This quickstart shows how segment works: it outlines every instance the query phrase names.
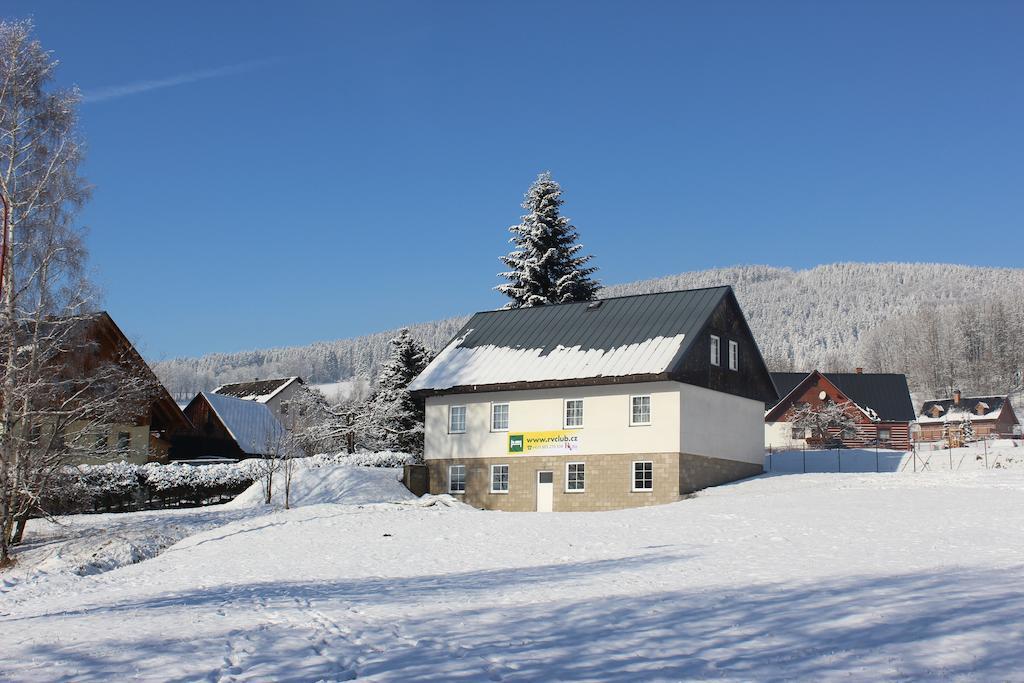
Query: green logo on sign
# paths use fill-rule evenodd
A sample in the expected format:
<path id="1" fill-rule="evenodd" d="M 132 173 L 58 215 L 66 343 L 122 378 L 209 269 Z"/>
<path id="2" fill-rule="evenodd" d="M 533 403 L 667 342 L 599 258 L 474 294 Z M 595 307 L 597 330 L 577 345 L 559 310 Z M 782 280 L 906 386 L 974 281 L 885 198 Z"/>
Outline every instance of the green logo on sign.
<path id="1" fill-rule="evenodd" d="M 508 453 L 522 453 L 524 449 L 524 439 L 523 435 L 510 435 L 508 445 Z"/>

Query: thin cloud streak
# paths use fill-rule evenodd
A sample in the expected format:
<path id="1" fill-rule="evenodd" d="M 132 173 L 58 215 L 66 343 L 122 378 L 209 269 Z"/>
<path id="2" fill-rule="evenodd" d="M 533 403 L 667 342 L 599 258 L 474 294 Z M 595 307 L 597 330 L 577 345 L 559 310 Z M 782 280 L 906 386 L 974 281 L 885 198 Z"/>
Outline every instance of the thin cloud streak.
<path id="1" fill-rule="evenodd" d="M 239 74 L 280 61 L 275 58 L 250 61 L 232 65 L 182 74 L 161 79 L 156 79 L 100 88 L 82 93 L 82 103 L 95 103 L 192 83 Z"/>

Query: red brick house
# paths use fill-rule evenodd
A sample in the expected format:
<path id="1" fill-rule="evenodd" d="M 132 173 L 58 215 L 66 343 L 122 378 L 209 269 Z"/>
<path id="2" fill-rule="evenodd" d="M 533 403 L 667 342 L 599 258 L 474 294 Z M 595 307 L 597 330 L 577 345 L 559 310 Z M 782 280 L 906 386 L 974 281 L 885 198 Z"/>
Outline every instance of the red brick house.
<path id="1" fill-rule="evenodd" d="M 858 448 L 878 445 L 887 448 L 908 451 L 911 447 L 910 426 L 916 417 L 905 374 L 864 373 L 859 369 L 853 373 L 771 373 L 781 400 L 767 410 L 765 417 L 765 447 L 781 449 L 814 445 L 814 436 L 794 427 L 791 422 L 794 407 L 802 404 L 819 405 L 827 401 L 839 404 L 848 402 L 853 405 L 850 413 L 857 423 L 855 428 L 844 433 L 837 429 L 830 436 L 839 439 L 846 448 Z"/>

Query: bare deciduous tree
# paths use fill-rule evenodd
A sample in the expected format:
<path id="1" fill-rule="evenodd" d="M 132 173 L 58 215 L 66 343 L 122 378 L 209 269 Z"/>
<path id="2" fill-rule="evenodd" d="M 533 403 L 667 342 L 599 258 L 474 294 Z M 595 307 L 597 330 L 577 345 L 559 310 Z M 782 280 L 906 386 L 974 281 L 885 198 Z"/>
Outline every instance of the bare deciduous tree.
<path id="1" fill-rule="evenodd" d="M 31 22 L 0 23 L 0 192 L 9 208 L 0 291 L 0 567 L 10 561 L 10 547 L 21 540 L 26 518 L 47 513 L 41 504 L 57 472 L 75 457 L 98 450 L 100 435 L 108 435 L 112 424 L 133 421 L 154 389 L 132 365 L 140 360 L 119 352 L 99 353 L 91 330 L 97 319 L 88 313 L 93 296 L 85 271 L 86 250 L 74 219 L 88 196 L 88 188 L 77 170 L 83 154 L 76 130 L 77 92 L 49 88 L 57 63 L 32 36 Z"/>
<path id="2" fill-rule="evenodd" d="M 790 421 L 795 428 L 804 430 L 811 435 L 812 439 L 824 442 L 832 441 L 834 432 L 842 433 L 856 428 L 857 423 L 853 416 L 858 409 L 850 402 L 837 403 L 830 401 L 824 401 L 816 404 L 805 403 L 794 406 L 791 413 Z"/>

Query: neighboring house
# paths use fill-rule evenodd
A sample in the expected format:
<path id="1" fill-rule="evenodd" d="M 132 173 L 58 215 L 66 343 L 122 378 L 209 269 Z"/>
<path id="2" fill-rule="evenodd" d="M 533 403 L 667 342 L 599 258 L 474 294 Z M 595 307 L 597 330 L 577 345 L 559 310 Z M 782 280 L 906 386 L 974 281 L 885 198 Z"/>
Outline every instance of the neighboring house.
<path id="1" fill-rule="evenodd" d="M 846 448 L 854 448 L 877 445 L 887 448 L 906 450 L 911 449 L 910 426 L 916 417 L 905 374 L 863 373 L 859 367 L 855 373 L 777 372 L 771 375 L 781 399 L 765 413 L 764 446 L 776 449 L 800 447 L 819 444 L 823 439 L 794 426 L 791 421 L 794 407 L 804 404 L 817 405 L 827 401 L 838 404 L 852 403 L 851 415 L 857 424 L 855 428 L 842 434 L 838 428 L 828 436 L 838 438 Z"/>
<path id="2" fill-rule="evenodd" d="M 112 425 L 105 433 L 89 435 L 96 445 L 94 457 L 75 459 L 74 464 L 107 462 L 114 458 L 138 464 L 166 460 L 173 436 L 191 430 L 191 425 L 181 410 L 142 357 L 106 311 L 100 311 L 83 320 L 85 338 L 94 344 L 89 350 L 92 362 L 116 361 L 156 388 L 156 394 L 151 402 L 143 408 L 133 422 Z"/>
<path id="3" fill-rule="evenodd" d="M 253 457 L 264 457 L 276 455 L 284 446 L 287 432 L 271 409 L 264 403 L 211 393 L 204 392 L 197 395 L 184 410 L 195 428 L 193 434 L 181 435 L 175 440 L 171 456 L 172 460 L 198 460 L 210 458 L 226 458 L 236 460 Z"/>
<path id="4" fill-rule="evenodd" d="M 924 402 L 917 420 L 920 427 L 918 440 L 925 442 L 946 440 L 951 437 L 957 440 L 963 439 L 963 423 L 969 418 L 975 438 L 993 436 L 1009 438 L 1020 435 L 1020 423 L 1007 396 L 963 397 L 958 389 L 950 399 L 939 399 Z"/>
<path id="5" fill-rule="evenodd" d="M 294 395 L 304 383 L 300 376 L 262 380 L 256 379 L 250 382 L 245 382 L 225 384 L 213 390 L 214 394 L 232 397 L 264 404 L 270 408 L 279 419 L 284 418 L 288 410 L 288 403 Z"/>
<path id="6" fill-rule="evenodd" d="M 431 493 L 450 493 L 477 507 L 515 511 L 600 510 L 666 503 L 703 488 L 762 473 L 763 405 L 777 398 L 767 369 L 731 287 L 717 287 L 476 313 L 410 386 L 414 396 L 425 399 L 425 459 Z"/>

